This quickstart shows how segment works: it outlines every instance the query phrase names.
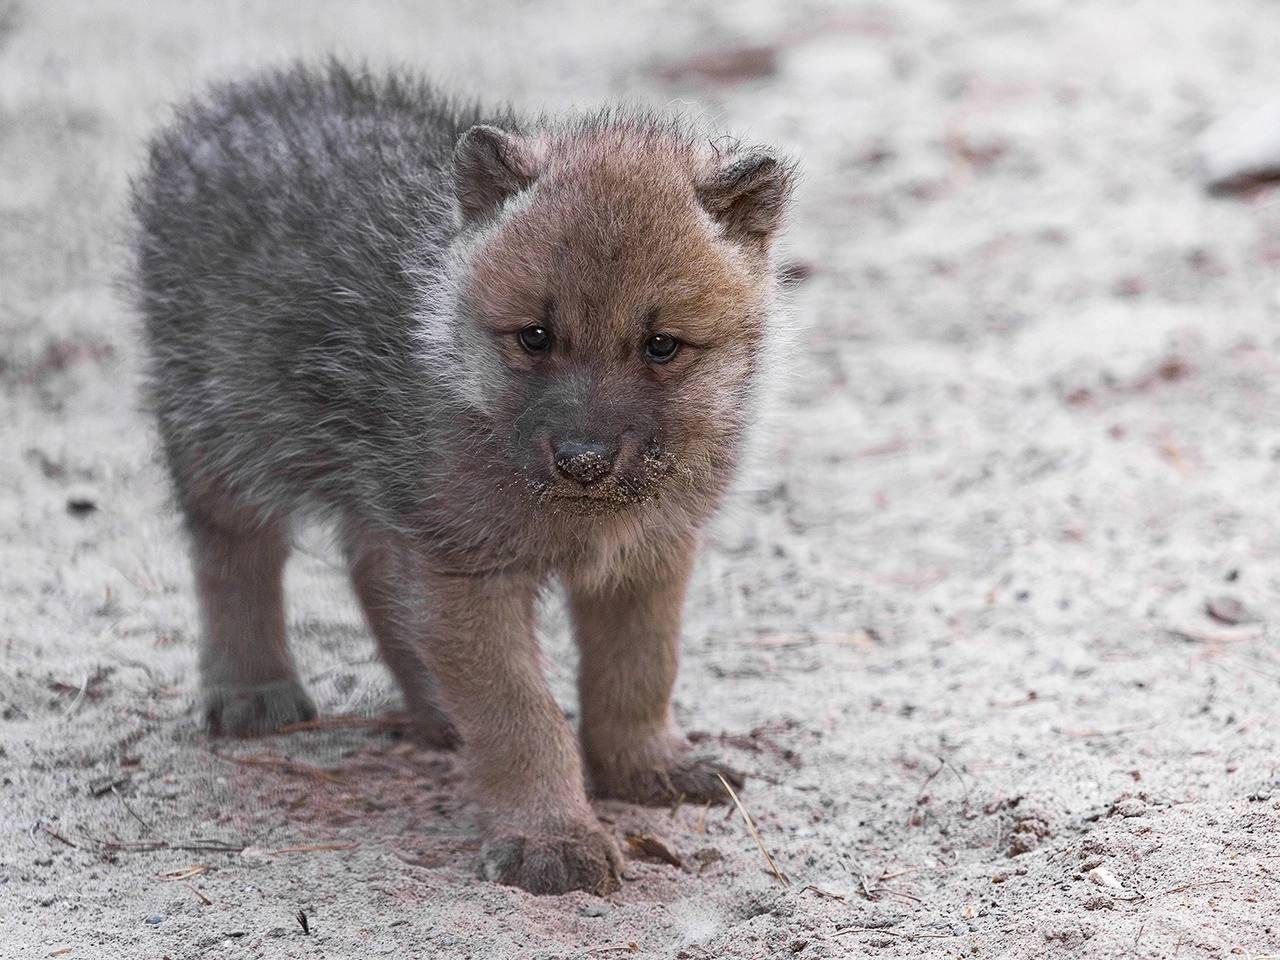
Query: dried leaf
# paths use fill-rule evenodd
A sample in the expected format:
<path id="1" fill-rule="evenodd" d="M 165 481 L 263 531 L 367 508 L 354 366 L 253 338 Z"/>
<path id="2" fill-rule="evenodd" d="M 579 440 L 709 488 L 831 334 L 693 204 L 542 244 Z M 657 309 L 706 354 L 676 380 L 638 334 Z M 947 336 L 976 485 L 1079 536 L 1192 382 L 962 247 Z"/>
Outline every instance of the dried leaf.
<path id="1" fill-rule="evenodd" d="M 668 847 L 666 843 L 654 836 L 647 834 L 628 834 L 625 838 L 629 847 L 636 855 L 666 863 L 677 868 L 682 867 L 683 863 L 682 859 Z"/>

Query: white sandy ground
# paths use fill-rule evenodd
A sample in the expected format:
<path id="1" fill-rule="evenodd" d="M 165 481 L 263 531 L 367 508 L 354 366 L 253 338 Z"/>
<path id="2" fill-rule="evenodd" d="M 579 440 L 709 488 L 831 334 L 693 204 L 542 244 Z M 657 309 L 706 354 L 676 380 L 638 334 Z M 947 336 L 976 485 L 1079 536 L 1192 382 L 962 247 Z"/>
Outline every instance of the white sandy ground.
<path id="1" fill-rule="evenodd" d="M 1254 957 L 1280 953 L 1280 781 L 1277 777 L 1280 577 L 1280 192 L 1210 199 L 1198 183 L 1193 141 L 1218 116 L 1280 93 L 1280 8 L 1266 0 L 770 3 L 297 3 L 24 0 L 0 16 L 0 645 L 0 957 L 132 958 L 259 957 Z M 539 899 L 475 879 L 473 825 L 451 755 L 414 752 L 380 729 L 324 730 L 247 743 L 210 743 L 192 716 L 195 613 L 182 544 L 135 392 L 138 353 L 128 314 L 112 291 L 127 176 L 166 104 L 210 79 L 329 50 L 412 62 L 464 89 L 539 109 L 620 97 L 687 107 L 801 156 L 804 172 L 787 257 L 812 271 L 793 296 L 804 330 L 769 457 L 718 525 L 690 599 L 677 716 L 753 777 L 742 796 L 790 886 L 775 881 L 736 813 L 598 806 L 617 832 L 659 836 L 683 866 L 631 858 L 620 894 Z M 324 537 L 306 533 L 289 579 L 291 624 L 304 678 L 326 714 L 381 715 L 396 704 Z M 572 655 L 555 602 L 545 628 L 552 682 L 572 710 Z M 1205 615 L 1206 599 L 1239 599 L 1258 622 L 1226 626 Z M 96 511 L 69 513 L 68 498 L 91 498 Z"/>

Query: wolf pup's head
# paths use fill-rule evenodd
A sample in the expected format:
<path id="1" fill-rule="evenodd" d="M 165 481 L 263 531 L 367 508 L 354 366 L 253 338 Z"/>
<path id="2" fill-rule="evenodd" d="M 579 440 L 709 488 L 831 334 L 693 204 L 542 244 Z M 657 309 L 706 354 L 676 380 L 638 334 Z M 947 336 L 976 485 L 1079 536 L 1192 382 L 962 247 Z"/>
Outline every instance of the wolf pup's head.
<path id="1" fill-rule="evenodd" d="M 769 252 L 786 213 L 793 173 L 791 165 L 767 150 L 701 141 L 677 125 L 645 117 L 604 115 L 527 136 L 480 125 L 463 134 L 454 151 L 453 178 L 461 227 L 449 268 L 450 327 L 425 333 L 446 342 L 457 367 L 450 375 L 457 397 L 479 416 L 524 489 L 574 512 L 598 514 L 680 490 L 718 495 L 732 476 L 761 364 L 768 351 L 775 284 Z"/>

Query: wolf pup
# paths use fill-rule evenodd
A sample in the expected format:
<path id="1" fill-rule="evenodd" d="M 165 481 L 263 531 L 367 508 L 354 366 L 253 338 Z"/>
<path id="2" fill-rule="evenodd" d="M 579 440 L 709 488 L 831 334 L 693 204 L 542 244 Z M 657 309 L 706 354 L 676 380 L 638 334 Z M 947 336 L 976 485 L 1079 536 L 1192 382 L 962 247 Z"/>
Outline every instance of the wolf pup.
<path id="1" fill-rule="evenodd" d="M 296 519 L 329 520 L 344 543 L 355 593 L 424 741 L 445 747 L 460 739 L 483 830 L 481 875 L 537 893 L 616 890 L 620 861 L 614 842 L 593 815 L 586 792 L 641 802 L 722 799 L 718 765 L 691 756 L 670 715 L 683 598 L 701 532 L 735 473 L 771 345 L 775 287 L 770 251 L 787 209 L 793 168 L 771 151 L 697 137 L 686 124 L 623 109 L 537 124 L 452 101 L 408 74 L 378 76 L 332 63 L 230 84 L 183 108 L 151 144 L 147 169 L 134 184 L 134 285 L 149 349 L 149 396 L 190 538 L 204 632 L 199 663 L 206 716 L 213 734 L 251 736 L 316 715 L 287 648 L 281 579 Z M 580 744 L 544 681 L 535 638 L 535 599 L 551 578 L 564 583 L 580 653 Z"/>

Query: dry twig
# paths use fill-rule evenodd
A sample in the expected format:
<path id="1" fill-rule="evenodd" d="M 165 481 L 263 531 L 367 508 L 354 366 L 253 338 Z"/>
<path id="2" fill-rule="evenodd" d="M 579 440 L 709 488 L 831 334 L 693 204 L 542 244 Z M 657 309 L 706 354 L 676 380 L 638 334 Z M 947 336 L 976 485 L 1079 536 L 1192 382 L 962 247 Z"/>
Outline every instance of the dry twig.
<path id="1" fill-rule="evenodd" d="M 89 685 L 91 674 L 87 670 L 81 684 L 73 700 L 63 713 L 63 718 L 66 719 L 73 715 L 82 702 L 86 694 Z"/>
<path id="2" fill-rule="evenodd" d="M 175 843 L 163 840 L 139 842 L 104 841 L 93 840 L 99 847 L 115 852 L 142 853 L 166 850 L 189 852 L 207 852 L 238 853 L 246 849 L 244 844 L 232 844 L 214 840 L 194 840 L 187 842 Z"/>
<path id="3" fill-rule="evenodd" d="M 732 787 L 724 776 L 718 773 L 716 773 L 742 817 L 757 846 L 765 859 L 772 874 L 783 887 L 790 887 L 790 881 L 779 869 L 764 844 L 760 834 L 756 826 Z"/>
<path id="4" fill-rule="evenodd" d="M 70 847 L 78 849 L 78 845 L 67 839 L 46 825 L 41 824 L 41 829 L 53 838 Z"/>
<path id="5" fill-rule="evenodd" d="M 801 889 L 801 893 L 810 891 L 825 899 L 832 899 L 840 901 L 846 901 L 845 896 L 824 890 L 814 885 L 810 884 Z"/>
<path id="6" fill-rule="evenodd" d="M 147 833 L 153 833 L 151 826 L 138 815 L 125 799 L 123 795 L 112 784 L 110 791 L 121 803 L 129 814 L 140 824 Z"/>
<path id="7" fill-rule="evenodd" d="M 342 774 L 306 763 L 268 754 L 263 754 L 246 757 L 227 755 L 214 752 L 214 756 L 225 761 L 244 766 L 272 769 L 291 774 L 309 777 L 340 785 L 346 784 L 346 779 Z"/>
<path id="8" fill-rule="evenodd" d="M 208 871 L 209 866 L 203 863 L 199 863 L 188 867 L 176 870 L 162 872 L 155 875 L 155 879 L 165 882 L 184 881 L 202 875 Z"/>
<path id="9" fill-rule="evenodd" d="M 835 929 L 834 935 L 839 936 L 851 933 L 866 933 L 887 934 L 891 936 L 909 939 L 921 938 L 936 939 L 950 938 L 951 934 L 933 933 L 910 931 L 900 931 L 887 927 L 849 926 Z"/>
<path id="10" fill-rule="evenodd" d="M 404 718 L 396 716 L 370 717 L 355 715 L 345 715 L 319 718 L 287 724 L 279 728 L 278 732 L 282 734 L 318 730 L 344 729 L 400 730 L 408 725 Z"/>
<path id="11" fill-rule="evenodd" d="M 291 846 L 269 851 L 270 855 L 274 856 L 286 854 L 334 851 L 342 851 L 355 849 L 356 843 L 334 843 L 321 843 Z"/>

